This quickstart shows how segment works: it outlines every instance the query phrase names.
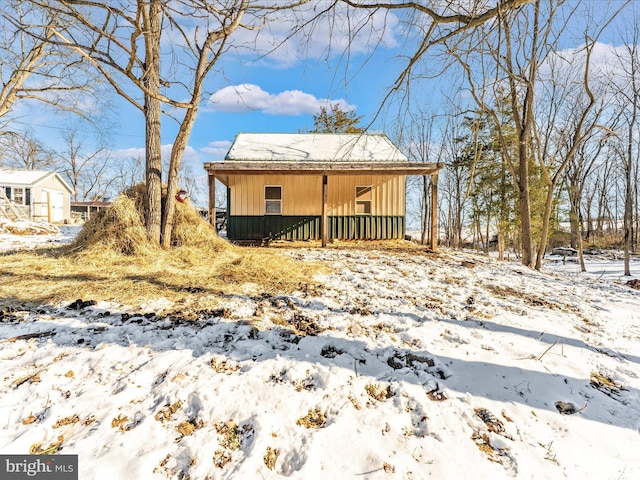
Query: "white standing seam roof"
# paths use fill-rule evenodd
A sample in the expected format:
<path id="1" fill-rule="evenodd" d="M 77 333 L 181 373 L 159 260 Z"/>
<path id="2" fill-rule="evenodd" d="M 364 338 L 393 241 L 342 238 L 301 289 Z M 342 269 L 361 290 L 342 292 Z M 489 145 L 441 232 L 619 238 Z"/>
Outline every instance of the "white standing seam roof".
<path id="1" fill-rule="evenodd" d="M 36 170 L 8 170 L 0 169 L 0 185 L 21 186 L 29 187 L 37 184 L 49 177 L 56 176 L 63 186 L 72 194 L 73 191 L 62 178 L 56 172 Z"/>
<path id="2" fill-rule="evenodd" d="M 277 161 L 302 162 L 408 162 L 407 157 L 383 134 L 328 134 L 316 133 L 294 134 L 252 133 L 239 133 L 225 158 L 228 161 Z"/>

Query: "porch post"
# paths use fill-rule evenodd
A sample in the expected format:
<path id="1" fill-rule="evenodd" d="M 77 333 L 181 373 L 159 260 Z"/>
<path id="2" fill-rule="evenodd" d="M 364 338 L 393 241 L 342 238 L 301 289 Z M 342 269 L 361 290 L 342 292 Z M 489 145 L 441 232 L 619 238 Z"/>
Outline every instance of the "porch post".
<path id="1" fill-rule="evenodd" d="M 209 222 L 217 232 L 216 223 L 216 219 L 215 196 L 215 178 L 212 174 L 208 176 L 209 190 Z"/>
<path id="2" fill-rule="evenodd" d="M 47 219 L 48 223 L 51 223 L 52 219 L 52 209 L 50 193 L 49 191 L 46 192 L 47 206 Z"/>
<path id="3" fill-rule="evenodd" d="M 327 244 L 327 238 L 328 234 L 327 229 L 327 192 L 327 175 L 323 175 L 322 180 L 322 207 L 321 230 L 321 246 L 324 248 Z"/>
<path id="4" fill-rule="evenodd" d="M 438 173 L 431 175 L 431 236 L 430 234 L 431 239 L 430 246 L 431 250 L 435 252 L 437 250 L 438 240 L 438 205 L 437 201 L 438 183 Z"/>

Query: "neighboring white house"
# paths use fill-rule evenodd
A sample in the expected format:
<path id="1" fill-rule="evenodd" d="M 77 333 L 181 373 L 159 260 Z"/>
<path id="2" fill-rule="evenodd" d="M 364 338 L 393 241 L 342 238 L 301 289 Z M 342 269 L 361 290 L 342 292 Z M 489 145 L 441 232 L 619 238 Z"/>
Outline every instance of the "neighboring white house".
<path id="1" fill-rule="evenodd" d="M 33 170 L 8 170 L 0 169 L 0 187 L 13 205 L 27 214 L 31 219 L 36 221 L 63 222 L 71 218 L 70 211 L 70 199 L 73 191 L 57 172 Z"/>

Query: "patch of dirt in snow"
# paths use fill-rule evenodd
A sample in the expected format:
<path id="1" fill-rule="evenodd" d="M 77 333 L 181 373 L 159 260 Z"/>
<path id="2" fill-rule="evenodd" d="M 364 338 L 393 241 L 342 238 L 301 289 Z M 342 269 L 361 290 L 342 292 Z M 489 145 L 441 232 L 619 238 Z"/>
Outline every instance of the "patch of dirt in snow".
<path id="1" fill-rule="evenodd" d="M 3 414 L 0 450 L 4 453 L 72 453 L 80 455 L 80 478 L 267 478 L 277 474 L 295 478 L 493 478 L 640 478 L 637 452 L 640 447 L 640 358 L 637 353 L 637 291 L 616 287 L 614 299 L 608 302 L 604 284 L 556 273 L 548 275 L 482 257 L 446 251 L 436 255 L 417 250 L 299 249 L 289 251 L 297 259 L 324 263 L 328 269 L 299 291 L 282 296 L 230 295 L 216 311 L 200 310 L 188 318 L 151 311 L 135 314 L 126 306 L 80 299 L 57 306 L 46 305 L 30 310 L 0 309 L 0 360 L 0 410 Z M 466 268 L 461 261 L 473 261 L 474 268 Z"/>

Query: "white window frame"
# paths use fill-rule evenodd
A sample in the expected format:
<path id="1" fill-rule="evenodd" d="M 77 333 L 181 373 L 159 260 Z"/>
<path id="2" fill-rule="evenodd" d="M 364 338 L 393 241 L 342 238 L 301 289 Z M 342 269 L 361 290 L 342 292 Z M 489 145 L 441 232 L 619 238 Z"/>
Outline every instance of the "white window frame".
<path id="1" fill-rule="evenodd" d="M 12 197 L 13 203 L 20 205 L 25 205 L 25 188 L 21 187 L 13 187 L 12 192 Z"/>
<path id="2" fill-rule="evenodd" d="M 372 203 L 373 197 L 372 193 L 373 189 L 372 185 L 356 185 L 355 188 L 355 211 L 356 215 L 372 215 Z"/>
<path id="3" fill-rule="evenodd" d="M 265 211 L 265 215 L 282 215 L 282 185 L 265 185 L 264 187 Z M 273 198 L 267 198 L 267 188 L 280 188 L 280 198 L 277 199 Z M 272 210 L 275 205 L 279 206 L 278 207 L 277 211 L 270 211 L 270 206 Z"/>

